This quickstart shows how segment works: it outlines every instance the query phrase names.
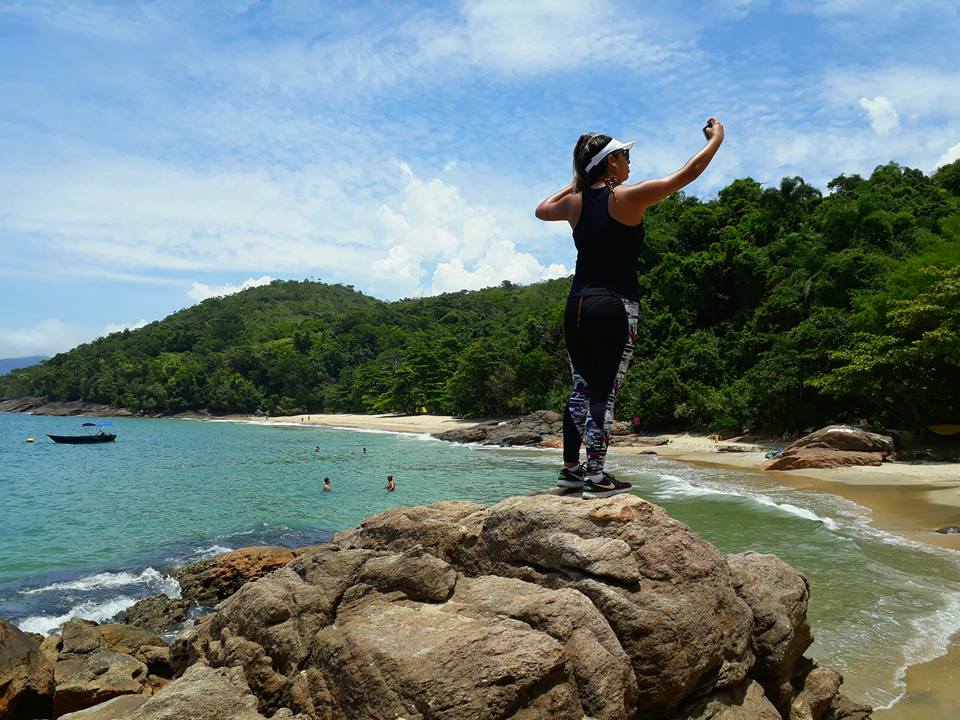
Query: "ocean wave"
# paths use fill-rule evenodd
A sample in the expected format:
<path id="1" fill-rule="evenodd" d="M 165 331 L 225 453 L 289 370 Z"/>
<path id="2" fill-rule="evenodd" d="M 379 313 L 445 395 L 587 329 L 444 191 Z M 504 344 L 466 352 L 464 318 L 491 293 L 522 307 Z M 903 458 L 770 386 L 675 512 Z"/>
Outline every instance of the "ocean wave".
<path id="1" fill-rule="evenodd" d="M 138 574 L 123 571 L 119 572 L 103 572 L 69 581 L 54 583 L 45 586 L 19 591 L 25 595 L 32 595 L 51 592 L 74 591 L 89 591 L 124 587 L 136 585 L 142 585 L 171 597 L 178 598 L 180 594 L 180 586 L 176 579 L 162 574 L 152 567 L 148 567 Z"/>
<path id="2" fill-rule="evenodd" d="M 90 620 L 98 623 L 102 623 L 113 618 L 136 603 L 136 599 L 124 595 L 115 597 L 103 602 L 89 602 L 78 604 L 62 615 L 36 615 L 27 617 L 15 623 L 22 631 L 38 633 L 46 636 L 51 634 L 64 623 L 74 618 Z"/>

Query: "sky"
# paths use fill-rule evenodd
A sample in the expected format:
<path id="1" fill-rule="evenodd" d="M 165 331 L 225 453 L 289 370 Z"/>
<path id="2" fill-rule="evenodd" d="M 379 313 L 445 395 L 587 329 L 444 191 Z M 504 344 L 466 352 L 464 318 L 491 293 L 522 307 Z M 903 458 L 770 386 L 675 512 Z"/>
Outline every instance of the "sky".
<path id="1" fill-rule="evenodd" d="M 704 144 L 701 128 L 710 115 L 723 121 L 727 139 L 710 167 L 687 191 L 707 200 L 736 178 L 752 177 L 767 187 L 796 174 L 825 191 L 828 180 L 892 161 L 928 172 L 960 156 L 960 69 L 956 62 L 960 7 L 956 0 L 644 0 L 465 0 L 461 2 L 259 1 L 60 2 L 0 0 L 0 357 L 52 354 L 125 327 L 135 328 L 204 299 L 281 279 L 312 279 L 346 284 L 385 300 L 569 275 L 576 259 L 568 226 L 535 220 L 535 205 L 570 181 L 572 148 L 582 132 L 602 132 L 637 143 L 631 153 L 631 181 L 662 176 L 682 166 Z"/>

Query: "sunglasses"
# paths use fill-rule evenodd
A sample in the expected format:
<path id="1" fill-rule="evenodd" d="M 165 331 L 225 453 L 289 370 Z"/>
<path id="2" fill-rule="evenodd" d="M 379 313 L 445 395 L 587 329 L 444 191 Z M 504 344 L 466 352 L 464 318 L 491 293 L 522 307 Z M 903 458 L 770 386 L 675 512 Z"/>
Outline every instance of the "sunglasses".
<path id="1" fill-rule="evenodd" d="M 623 149 L 625 150 L 621 150 L 615 151 L 614 155 L 615 154 L 619 154 L 620 155 L 629 162 L 630 154 L 630 153 L 629 149 Z"/>

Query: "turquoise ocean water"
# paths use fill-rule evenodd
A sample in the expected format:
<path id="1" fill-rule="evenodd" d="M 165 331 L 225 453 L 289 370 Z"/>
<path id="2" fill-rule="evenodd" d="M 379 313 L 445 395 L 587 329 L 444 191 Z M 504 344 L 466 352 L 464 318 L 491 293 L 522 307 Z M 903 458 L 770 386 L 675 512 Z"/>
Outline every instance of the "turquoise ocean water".
<path id="1" fill-rule="evenodd" d="M 105 622 L 138 599 L 161 592 L 176 596 L 180 588 L 164 574 L 174 567 L 230 549 L 255 544 L 303 545 L 327 540 L 332 532 L 354 526 L 363 518 L 395 506 L 459 498 L 492 503 L 507 496 L 552 486 L 559 451 L 489 449 L 452 445 L 421 436 L 282 425 L 174 420 L 113 419 L 118 442 L 91 446 L 55 445 L 44 434 L 72 434 L 86 418 L 55 418 L 0 413 L 0 615 L 26 630 L 47 633 L 73 615 Z M 960 554 L 903 539 L 870 526 L 868 510 L 841 498 L 782 487 L 759 475 L 690 467 L 654 457 L 611 454 L 608 469 L 634 484 L 639 494 L 661 506 L 725 552 L 752 550 L 776 554 L 809 576 L 813 592 L 808 616 L 817 640 L 808 653 L 844 674 L 847 695 L 879 707 L 891 704 L 902 694 L 905 667 L 942 655 L 951 636 L 960 629 Z M 396 474 L 397 492 L 384 490 L 387 471 Z M 332 478 L 333 493 L 321 492 L 323 476 Z"/>

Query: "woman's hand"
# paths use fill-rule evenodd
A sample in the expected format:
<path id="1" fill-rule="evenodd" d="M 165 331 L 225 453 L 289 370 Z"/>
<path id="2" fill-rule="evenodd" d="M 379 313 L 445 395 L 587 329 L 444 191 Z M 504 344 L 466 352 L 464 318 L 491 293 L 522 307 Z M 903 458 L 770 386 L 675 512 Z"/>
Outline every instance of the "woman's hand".
<path id="1" fill-rule="evenodd" d="M 703 130 L 704 133 L 708 141 L 718 138 L 718 142 L 722 142 L 724 138 L 724 129 L 721 123 L 714 117 L 710 117 L 707 122 Z"/>

